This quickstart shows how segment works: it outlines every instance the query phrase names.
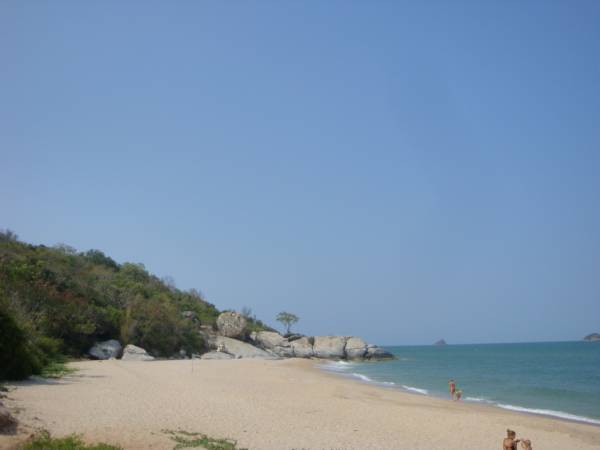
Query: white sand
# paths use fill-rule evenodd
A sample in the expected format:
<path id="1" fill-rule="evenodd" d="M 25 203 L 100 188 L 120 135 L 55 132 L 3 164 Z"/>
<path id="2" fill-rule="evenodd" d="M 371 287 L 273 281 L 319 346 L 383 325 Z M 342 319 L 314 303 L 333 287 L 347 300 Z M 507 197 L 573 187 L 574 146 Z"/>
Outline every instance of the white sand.
<path id="1" fill-rule="evenodd" d="M 235 438 L 240 447 L 264 450 L 317 449 L 382 449 L 465 450 L 499 449 L 507 427 L 515 429 L 519 436 L 531 438 L 536 450 L 600 449 L 600 427 L 516 413 L 490 407 L 446 401 L 372 386 L 324 373 L 314 368 L 314 362 L 303 360 L 262 361 L 254 360 L 133 362 L 113 360 L 73 363 L 79 372 L 60 381 L 15 383 L 6 406 L 22 409 L 18 416 L 23 423 L 22 432 L 30 432 L 35 426 L 47 429 L 56 436 L 79 432 L 89 442 L 100 441 L 121 445 L 126 449 L 173 449 L 174 443 L 160 430 L 169 429 L 205 433 L 213 437 Z M 7 448 L 14 438 L 0 436 L 0 448 Z"/>

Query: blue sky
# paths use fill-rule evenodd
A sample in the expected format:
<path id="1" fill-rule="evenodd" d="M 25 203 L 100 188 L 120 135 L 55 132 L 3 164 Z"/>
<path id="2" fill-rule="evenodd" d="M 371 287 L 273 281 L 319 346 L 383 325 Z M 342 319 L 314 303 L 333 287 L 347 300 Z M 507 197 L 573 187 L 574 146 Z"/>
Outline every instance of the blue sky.
<path id="1" fill-rule="evenodd" d="M 428 344 L 443 336 L 450 343 L 577 339 L 600 328 L 600 2 L 584 1 L 434 2 L 274 2 L 1 2 L 0 7 L 0 227 L 15 230 L 22 240 L 49 245 L 65 242 L 79 249 L 99 248 L 119 261 L 142 262 L 158 276 L 172 276 L 180 288 L 198 287 L 218 308 L 249 308 L 272 325 L 277 312 L 288 309 L 302 317 L 296 329 L 309 334 L 358 334 L 380 344 Z"/>

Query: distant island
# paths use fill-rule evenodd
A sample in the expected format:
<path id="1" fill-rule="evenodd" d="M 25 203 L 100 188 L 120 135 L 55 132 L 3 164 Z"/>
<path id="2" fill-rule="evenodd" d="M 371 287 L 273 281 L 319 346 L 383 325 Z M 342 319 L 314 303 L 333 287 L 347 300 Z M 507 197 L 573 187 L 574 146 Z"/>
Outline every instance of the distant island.
<path id="1" fill-rule="evenodd" d="M 600 333 L 593 333 L 584 337 L 583 340 L 589 342 L 596 342 L 600 341 Z"/>
<path id="2" fill-rule="evenodd" d="M 446 341 L 443 339 L 441 339 L 439 340 L 434 343 L 434 345 L 439 346 L 447 345 Z"/>

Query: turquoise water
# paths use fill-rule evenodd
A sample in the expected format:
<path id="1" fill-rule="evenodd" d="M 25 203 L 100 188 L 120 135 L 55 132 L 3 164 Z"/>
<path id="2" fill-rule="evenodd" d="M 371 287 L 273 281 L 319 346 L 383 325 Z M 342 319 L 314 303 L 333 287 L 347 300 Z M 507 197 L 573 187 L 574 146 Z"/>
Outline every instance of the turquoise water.
<path id="1" fill-rule="evenodd" d="M 600 343 L 576 342 L 557 342 L 551 343 L 489 344 L 433 346 L 403 346 L 385 347 L 398 358 L 392 361 L 371 363 L 348 363 L 342 362 L 325 364 L 323 368 L 370 382 L 422 394 L 449 398 L 447 382 L 449 378 L 456 379 L 457 387 L 463 390 L 463 399 L 468 402 L 488 403 L 504 408 L 600 424 Z"/>

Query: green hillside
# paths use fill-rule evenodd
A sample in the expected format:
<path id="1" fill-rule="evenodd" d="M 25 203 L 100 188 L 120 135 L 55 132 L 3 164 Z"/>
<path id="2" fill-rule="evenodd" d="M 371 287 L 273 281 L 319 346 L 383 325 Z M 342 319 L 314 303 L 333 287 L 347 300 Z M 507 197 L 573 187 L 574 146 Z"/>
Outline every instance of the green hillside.
<path id="1" fill-rule="evenodd" d="M 156 356 L 169 357 L 183 349 L 188 353 L 204 351 L 204 342 L 198 331 L 200 325 L 214 325 L 220 310 L 206 300 L 195 290 L 183 291 L 147 272 L 142 264 L 127 263 L 119 264 L 99 250 L 79 252 L 68 246 L 51 247 L 31 245 L 18 241 L 11 231 L 0 232 L 0 379 L 17 379 L 41 372 L 44 366 L 63 356 L 80 357 L 98 340 L 117 339 L 124 345 L 133 344 L 144 348 Z M 261 321 L 250 321 L 251 328 L 262 328 Z M 182 311 L 193 311 L 193 314 L 182 315 Z"/>

